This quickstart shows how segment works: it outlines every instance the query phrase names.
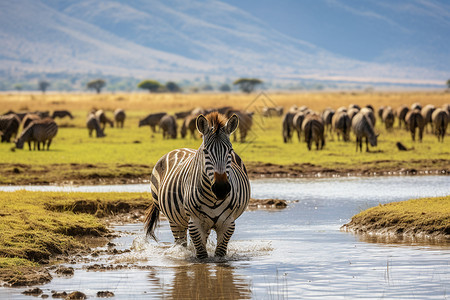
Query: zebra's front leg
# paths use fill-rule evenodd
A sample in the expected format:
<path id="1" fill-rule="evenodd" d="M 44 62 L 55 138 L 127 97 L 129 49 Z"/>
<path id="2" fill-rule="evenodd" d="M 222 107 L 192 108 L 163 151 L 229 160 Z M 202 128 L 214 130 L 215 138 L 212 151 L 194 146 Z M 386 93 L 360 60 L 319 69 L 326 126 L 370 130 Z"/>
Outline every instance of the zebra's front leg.
<path id="1" fill-rule="evenodd" d="M 199 259 L 203 259 L 208 257 L 207 249 L 206 248 L 206 244 L 208 237 L 210 231 L 205 229 L 200 225 L 198 221 L 194 221 L 190 220 L 188 226 L 189 230 L 189 234 L 196 250 L 196 257 Z"/>
<path id="2" fill-rule="evenodd" d="M 223 257 L 226 255 L 227 251 L 228 243 L 235 229 L 235 224 L 236 223 L 232 222 L 227 226 L 225 225 L 220 228 L 221 229 L 216 229 L 217 237 L 217 246 L 215 252 L 215 256 L 219 257 Z"/>

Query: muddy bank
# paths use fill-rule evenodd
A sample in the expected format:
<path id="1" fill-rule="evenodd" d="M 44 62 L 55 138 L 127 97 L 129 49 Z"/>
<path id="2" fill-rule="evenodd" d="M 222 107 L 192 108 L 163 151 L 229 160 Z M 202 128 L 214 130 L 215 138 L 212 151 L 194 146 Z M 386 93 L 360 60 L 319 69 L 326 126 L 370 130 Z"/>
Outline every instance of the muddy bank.
<path id="1" fill-rule="evenodd" d="M 84 185 L 113 184 L 132 184 L 148 182 L 153 166 L 140 164 L 118 164 L 114 165 L 98 164 L 62 164 L 40 165 L 0 163 L 0 185 L 31 185 L 65 184 Z M 296 163 L 288 165 L 280 165 L 269 163 L 250 162 L 246 164 L 250 179 L 267 178 L 274 178 L 329 177 L 360 176 L 383 176 L 416 175 L 450 175 L 450 160 L 441 159 L 435 160 L 391 161 L 387 160 L 364 163 L 356 167 L 346 167 L 338 166 L 330 168 L 310 163 Z"/>

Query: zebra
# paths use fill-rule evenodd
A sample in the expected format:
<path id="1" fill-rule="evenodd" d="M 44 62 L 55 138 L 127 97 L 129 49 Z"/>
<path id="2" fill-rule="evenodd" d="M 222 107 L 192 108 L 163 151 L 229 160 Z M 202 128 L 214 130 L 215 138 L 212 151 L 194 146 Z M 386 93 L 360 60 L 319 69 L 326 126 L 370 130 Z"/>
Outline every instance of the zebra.
<path id="1" fill-rule="evenodd" d="M 177 125 L 175 117 L 170 115 L 165 115 L 165 116 L 161 118 L 159 125 L 162 130 L 163 138 L 164 140 L 165 138 L 170 139 L 168 138 L 176 139 L 177 135 Z"/>
<path id="2" fill-rule="evenodd" d="M 181 137 L 184 138 L 186 137 L 188 129 L 191 133 L 191 138 L 196 139 L 196 132 L 195 134 L 196 128 L 196 120 L 197 116 L 193 115 L 188 115 L 183 121 L 183 123 L 180 132 Z"/>
<path id="3" fill-rule="evenodd" d="M 409 111 L 405 118 L 406 124 L 407 124 L 407 128 L 411 133 L 412 140 L 415 141 L 416 128 L 418 128 L 419 141 L 422 142 L 423 132 L 425 123 L 423 118 L 420 112 L 420 110 L 417 109 Z"/>
<path id="4" fill-rule="evenodd" d="M 89 137 L 92 137 L 92 131 L 95 130 L 96 132 L 96 137 L 99 138 L 107 136 L 105 135 L 103 130 L 100 125 L 100 123 L 98 119 L 95 114 L 91 113 L 90 115 L 89 113 L 86 123 L 86 125 L 88 129 L 89 135 Z"/>
<path id="5" fill-rule="evenodd" d="M 337 134 L 338 138 L 339 141 L 340 139 L 340 134 L 342 134 L 344 142 L 345 141 L 349 141 L 349 133 L 351 129 L 351 120 L 347 113 L 345 112 L 342 112 L 335 114 L 332 119 L 332 127 Z"/>
<path id="6" fill-rule="evenodd" d="M 394 127 L 393 126 L 395 119 L 393 111 L 391 107 L 389 106 L 385 106 L 387 107 L 384 107 L 381 120 L 385 125 L 386 130 L 390 130 Z"/>
<path id="7" fill-rule="evenodd" d="M 299 111 L 294 115 L 293 122 L 293 127 L 296 132 L 297 130 L 298 141 L 301 142 L 302 124 L 305 118 L 305 113 L 301 111 Z"/>
<path id="8" fill-rule="evenodd" d="M 429 105 L 426 105 L 422 108 L 421 113 L 424 120 L 424 125 L 427 133 L 428 131 L 427 124 L 430 124 L 431 130 L 431 132 L 435 131 L 433 129 L 432 115 L 434 111 L 437 108 L 433 105 L 431 104 L 427 104 Z"/>
<path id="9" fill-rule="evenodd" d="M 70 111 L 66 110 L 55 110 L 52 115 L 51 117 L 54 119 L 57 118 L 63 118 L 67 116 L 71 119 L 73 119 L 74 118 Z"/>
<path id="10" fill-rule="evenodd" d="M 421 111 L 422 107 L 422 105 L 420 103 L 416 102 L 417 103 L 413 103 L 410 108 L 411 112 L 412 111 L 416 109 L 420 111 Z"/>
<path id="11" fill-rule="evenodd" d="M 378 135 L 375 134 L 373 124 L 369 114 L 362 110 L 357 114 L 356 114 L 352 121 L 352 129 L 356 137 L 356 151 L 358 151 L 358 145 L 361 153 L 362 151 L 362 141 L 364 137 L 366 140 L 366 152 L 370 152 L 369 151 L 368 143 L 370 142 L 371 146 L 377 146 L 377 141 Z"/>
<path id="12" fill-rule="evenodd" d="M 122 109 L 119 108 L 114 111 L 114 117 L 116 124 L 116 126 L 118 129 L 120 125 L 120 128 L 123 128 L 125 119 L 126 117 L 125 111 Z"/>
<path id="13" fill-rule="evenodd" d="M 159 112 L 161 113 L 156 113 L 147 115 L 145 118 L 139 121 L 139 127 L 146 126 L 146 125 L 150 126 L 151 129 L 154 134 L 156 131 L 156 126 L 160 124 L 159 123 L 162 117 L 166 115 L 166 113 L 164 112 Z"/>
<path id="14" fill-rule="evenodd" d="M 203 141 L 198 150 L 184 148 L 171 151 L 162 157 L 156 164 L 152 172 L 150 182 L 153 201 L 146 213 L 145 226 L 146 235 L 156 240 L 154 230 L 159 220 L 160 211 L 167 217 L 176 244 L 187 245 L 187 229 L 195 248 L 197 258 L 202 259 L 209 257 L 205 245 L 212 228 L 217 234 L 217 244 L 214 256 L 222 257 L 226 255 L 228 243 L 235 229 L 235 221 L 245 210 L 248 205 L 250 197 L 250 185 L 245 165 L 237 154 L 233 151 L 230 136 L 237 128 L 239 124 L 238 116 L 234 114 L 227 120 L 224 115 L 214 112 L 206 116 L 202 115 L 198 116 L 196 121 L 197 129 L 202 135 Z"/>
<path id="15" fill-rule="evenodd" d="M 360 110 L 361 110 L 361 107 L 359 105 L 355 104 L 350 104 L 348 107 L 348 109 L 350 109 L 354 108 Z"/>
<path id="16" fill-rule="evenodd" d="M 325 144 L 324 133 L 324 125 L 322 119 L 319 115 L 315 113 L 311 113 L 306 116 L 302 124 L 302 130 L 305 136 L 305 141 L 310 151 L 313 139 L 316 145 L 316 150 L 322 149 Z"/>
<path id="17" fill-rule="evenodd" d="M 28 142 L 30 152 L 31 150 L 31 140 L 38 144 L 37 145 L 38 150 L 40 150 L 40 144 L 42 141 L 43 145 L 42 150 L 45 150 L 45 145 L 47 141 L 47 149 L 48 151 L 53 138 L 55 137 L 58 131 L 58 126 L 53 119 L 49 118 L 45 118 L 45 119 L 33 121 L 31 124 L 24 129 L 18 138 L 15 143 L 17 149 L 23 149 L 24 143 Z"/>
<path id="18" fill-rule="evenodd" d="M 30 113 L 26 114 L 22 121 L 23 129 L 25 129 L 30 124 L 34 121 L 39 120 L 41 120 L 41 117 L 38 115 L 33 113 Z"/>
<path id="19" fill-rule="evenodd" d="M 438 137 L 438 141 L 443 142 L 446 132 L 449 121 L 450 123 L 450 118 L 448 113 L 444 110 L 440 108 L 438 108 L 433 112 L 432 117 L 432 121 L 434 124 L 435 129 L 435 133 Z"/>
<path id="20" fill-rule="evenodd" d="M 325 132 L 329 132 L 331 135 L 332 129 L 332 119 L 335 114 L 335 110 L 331 108 L 326 108 L 322 113 L 322 117 L 325 128 Z"/>
<path id="21" fill-rule="evenodd" d="M 284 109 L 283 107 L 279 106 L 275 107 L 263 107 L 261 112 L 264 117 L 281 116 L 283 115 Z"/>
<path id="22" fill-rule="evenodd" d="M 387 107 L 383 106 L 380 106 L 377 111 L 378 116 L 382 123 L 384 122 L 383 119 L 383 115 L 384 109 Z"/>
<path id="23" fill-rule="evenodd" d="M 282 123 L 282 134 L 284 143 L 286 143 L 292 141 L 293 127 L 293 119 L 296 113 L 296 111 L 292 111 L 290 110 L 283 116 Z"/>
<path id="24" fill-rule="evenodd" d="M 114 122 L 106 116 L 105 112 L 102 110 L 97 110 L 95 113 L 96 116 L 102 126 L 102 130 L 104 131 L 107 123 L 112 127 L 114 127 Z"/>
<path id="25" fill-rule="evenodd" d="M 372 109 L 365 107 L 364 107 L 359 111 L 367 115 L 370 119 L 372 123 L 372 124 L 374 128 L 376 124 L 376 120 L 374 112 Z"/>
<path id="26" fill-rule="evenodd" d="M 405 105 L 401 105 L 401 106 L 397 108 L 394 114 L 398 119 L 398 128 L 402 128 L 402 122 L 406 130 L 407 127 L 405 118 L 408 112 L 409 112 L 409 108 Z"/>
<path id="27" fill-rule="evenodd" d="M 234 114 L 236 114 L 239 119 L 240 127 L 239 125 L 240 141 L 242 143 L 244 143 L 249 131 L 250 131 L 253 124 L 253 112 L 237 110 L 228 110 L 224 115 L 229 118 Z M 234 132 L 234 141 L 235 143 L 237 139 L 236 136 L 236 132 Z"/>
<path id="28" fill-rule="evenodd" d="M 16 137 L 20 126 L 20 118 L 15 114 L 7 114 L 9 115 L 4 115 L 0 116 L 0 126 L 1 138 L 1 142 L 6 142 L 10 143 L 11 137 Z"/>

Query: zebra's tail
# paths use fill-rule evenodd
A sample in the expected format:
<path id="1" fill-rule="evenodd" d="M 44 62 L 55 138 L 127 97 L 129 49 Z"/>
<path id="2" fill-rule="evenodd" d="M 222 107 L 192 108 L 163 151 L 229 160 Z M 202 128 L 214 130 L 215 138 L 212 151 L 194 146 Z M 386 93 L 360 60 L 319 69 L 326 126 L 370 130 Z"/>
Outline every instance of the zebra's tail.
<path id="1" fill-rule="evenodd" d="M 156 227 L 159 222 L 159 217 L 160 213 L 158 205 L 154 202 L 153 201 L 147 210 L 146 209 L 145 223 L 144 227 L 146 235 L 146 236 L 151 238 L 157 241 L 157 239 L 154 231 Z"/>

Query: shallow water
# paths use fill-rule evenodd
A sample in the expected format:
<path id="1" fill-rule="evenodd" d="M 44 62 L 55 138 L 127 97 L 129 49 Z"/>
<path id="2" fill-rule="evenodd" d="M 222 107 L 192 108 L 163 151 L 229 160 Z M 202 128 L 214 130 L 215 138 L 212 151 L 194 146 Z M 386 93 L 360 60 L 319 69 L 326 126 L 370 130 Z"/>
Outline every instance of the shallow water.
<path id="1" fill-rule="evenodd" d="M 450 195 L 450 176 L 411 177 L 333 178 L 321 179 L 278 179 L 256 180 L 252 182 L 252 197 L 257 198 L 275 198 L 292 200 L 286 209 L 273 211 L 261 210 L 247 211 L 237 220 L 236 231 L 232 238 L 226 258 L 221 260 L 212 258 L 201 262 L 196 260 L 191 244 L 187 249 L 171 245 L 172 237 L 167 223 L 163 221 L 157 232 L 160 242 L 146 241 L 143 236 L 142 224 L 129 224 L 115 227 L 122 235 L 112 241 L 120 254 L 113 255 L 102 253 L 98 256 L 79 259 L 74 265 L 66 264 L 75 268 L 75 275 L 69 278 L 55 276 L 51 283 L 41 286 L 44 293 L 51 296 L 51 290 L 68 292 L 80 290 L 93 299 L 98 291 L 110 290 L 120 299 L 154 298 L 185 299 L 193 298 L 208 299 L 351 299 L 356 298 L 383 299 L 446 299 L 450 291 L 450 244 L 429 245 L 419 240 L 398 241 L 387 243 L 381 243 L 338 230 L 356 213 L 363 209 L 383 203 L 421 197 Z M 112 186 L 80 187 L 66 187 L 65 191 L 148 191 L 148 185 Z M 0 299 L 30 298 L 20 294 L 24 289 L 0 288 Z M 108 271 L 91 271 L 86 269 L 96 264 L 116 267 Z M 208 244 L 209 253 L 214 253 L 214 237 Z M 108 250 L 107 246 L 98 250 Z"/>

